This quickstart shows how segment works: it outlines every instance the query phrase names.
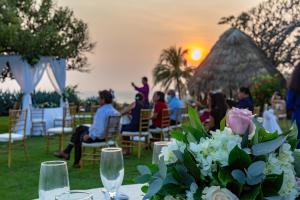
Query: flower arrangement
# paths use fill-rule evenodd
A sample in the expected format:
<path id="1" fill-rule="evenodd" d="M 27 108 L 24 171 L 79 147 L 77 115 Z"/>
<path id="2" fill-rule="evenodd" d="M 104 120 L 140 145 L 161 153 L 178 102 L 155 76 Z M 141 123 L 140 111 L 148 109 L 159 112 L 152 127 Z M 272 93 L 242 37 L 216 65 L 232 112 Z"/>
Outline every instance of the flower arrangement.
<path id="1" fill-rule="evenodd" d="M 297 140 L 297 131 L 296 126 L 292 126 L 289 131 L 281 135 L 277 133 L 268 133 L 252 115 L 249 111 L 235 108 L 231 110 L 227 113 L 226 119 L 222 120 L 220 130 L 208 133 L 204 128 L 199 119 L 196 111 L 189 107 L 189 114 L 190 120 L 189 124 L 182 125 L 182 131 L 176 130 L 171 132 L 172 140 L 170 145 L 163 148 L 160 156 L 159 165 L 141 165 L 137 167 L 141 175 L 136 178 L 136 183 L 146 184 L 141 188 L 145 194 L 144 199 L 163 200 L 181 200 L 185 199 L 190 200 L 235 200 L 239 199 L 244 200 L 281 199 L 293 200 L 298 196 L 297 185 L 294 169 L 292 152 L 296 146 Z"/>

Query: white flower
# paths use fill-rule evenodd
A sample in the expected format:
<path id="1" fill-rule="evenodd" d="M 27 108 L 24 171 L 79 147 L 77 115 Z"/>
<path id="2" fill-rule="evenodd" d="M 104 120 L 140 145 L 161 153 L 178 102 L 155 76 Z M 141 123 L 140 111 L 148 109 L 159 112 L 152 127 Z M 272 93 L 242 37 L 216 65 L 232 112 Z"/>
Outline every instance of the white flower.
<path id="1" fill-rule="evenodd" d="M 211 132 L 213 138 L 201 138 L 199 144 L 195 143 L 190 143 L 189 149 L 193 154 L 195 158 L 198 163 L 198 165 L 201 169 L 201 173 L 205 176 L 211 176 L 212 172 L 216 171 L 218 162 L 223 167 L 228 165 L 228 157 L 231 151 L 235 146 L 240 145 L 242 138 L 238 135 L 234 135 L 230 128 L 226 128 L 222 131 L 218 130 L 214 132 Z"/>
<path id="2" fill-rule="evenodd" d="M 166 164 L 170 164 L 175 163 L 178 159 L 174 153 L 174 151 L 178 151 L 179 150 L 180 152 L 184 152 L 184 150 L 186 147 L 186 145 L 182 142 L 176 140 L 172 140 L 170 144 L 166 147 L 163 147 L 160 155 L 159 156 L 159 157 L 164 156 L 164 160 Z"/>
<path id="3" fill-rule="evenodd" d="M 196 192 L 198 188 L 198 187 L 196 183 L 192 183 L 190 186 L 190 190 L 185 192 L 187 193 L 186 194 L 187 200 L 194 200 L 194 195 Z"/>
<path id="4" fill-rule="evenodd" d="M 220 186 L 210 186 L 212 187 L 207 188 L 209 187 L 204 188 L 202 195 L 202 199 L 205 200 L 240 200 L 234 194 L 227 189 L 225 188 L 220 188 Z"/>
<path id="5" fill-rule="evenodd" d="M 167 164 L 171 164 L 176 162 L 177 160 L 177 158 L 172 149 L 167 146 L 168 147 L 163 147 L 161 151 L 161 153 L 159 157 L 163 156 L 164 158 L 165 163 Z"/>
<path id="6" fill-rule="evenodd" d="M 294 160 L 292 153 L 290 149 L 291 146 L 289 144 L 285 143 L 280 147 L 278 155 L 277 153 L 272 153 L 268 156 L 267 165 L 265 171 L 265 175 L 272 174 L 279 174 L 284 173 L 283 182 L 282 186 L 279 192 L 280 195 L 285 197 L 285 199 L 295 199 L 298 195 L 296 181 L 294 168 L 293 164 Z"/>
<path id="7" fill-rule="evenodd" d="M 175 198 L 169 195 L 167 196 L 166 197 L 165 195 L 164 200 L 177 200 Z"/>

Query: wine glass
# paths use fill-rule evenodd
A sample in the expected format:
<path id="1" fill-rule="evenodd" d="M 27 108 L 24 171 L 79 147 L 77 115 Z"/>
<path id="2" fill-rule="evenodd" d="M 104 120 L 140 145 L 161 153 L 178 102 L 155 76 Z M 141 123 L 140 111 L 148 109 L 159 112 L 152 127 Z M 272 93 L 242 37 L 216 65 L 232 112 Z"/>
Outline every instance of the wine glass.
<path id="1" fill-rule="evenodd" d="M 108 192 L 111 200 L 115 199 L 118 190 L 122 183 L 124 175 L 124 167 L 122 149 L 120 148 L 103 148 L 101 151 L 100 170 L 100 174 L 102 182 L 104 187 Z"/>
<path id="2" fill-rule="evenodd" d="M 167 146 L 169 146 L 167 145 L 171 143 L 167 141 L 157 141 L 159 142 L 154 142 L 153 153 L 152 160 L 152 164 L 158 164 L 159 162 L 159 156 L 161 153 L 162 148 Z"/>
<path id="3" fill-rule="evenodd" d="M 39 182 L 39 199 L 42 200 L 54 200 L 56 195 L 58 195 L 70 191 L 67 164 L 65 161 L 47 161 L 41 163 Z"/>
<path id="4" fill-rule="evenodd" d="M 61 194 L 56 196 L 55 199 L 56 200 L 93 200 L 93 195 L 87 192 L 75 190 L 72 191 L 64 193 Z"/>

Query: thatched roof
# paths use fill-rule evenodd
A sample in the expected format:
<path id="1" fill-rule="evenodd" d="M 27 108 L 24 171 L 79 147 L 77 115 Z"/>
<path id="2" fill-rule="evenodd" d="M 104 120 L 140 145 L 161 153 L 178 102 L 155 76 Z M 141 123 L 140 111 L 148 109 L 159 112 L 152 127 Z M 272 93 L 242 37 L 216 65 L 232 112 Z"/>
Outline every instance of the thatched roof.
<path id="1" fill-rule="evenodd" d="M 258 48 L 251 38 L 237 28 L 231 28 L 224 33 L 217 42 L 204 60 L 196 70 L 195 74 L 189 82 L 188 84 L 189 90 L 191 94 L 199 94 L 200 92 L 204 92 L 222 89 L 225 93 L 229 94 L 230 90 L 234 91 L 243 86 L 250 86 L 253 81 L 253 78 L 259 76 L 267 74 L 273 75 L 279 73 L 276 69 L 266 57 L 262 50 Z"/>

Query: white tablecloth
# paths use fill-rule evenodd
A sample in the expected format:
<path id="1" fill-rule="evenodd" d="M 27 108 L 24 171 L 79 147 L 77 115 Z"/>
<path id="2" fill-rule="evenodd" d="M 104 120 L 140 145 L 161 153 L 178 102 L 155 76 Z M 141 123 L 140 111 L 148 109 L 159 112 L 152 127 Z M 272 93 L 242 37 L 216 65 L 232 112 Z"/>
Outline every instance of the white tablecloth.
<path id="1" fill-rule="evenodd" d="M 144 193 L 141 190 L 142 185 L 140 184 L 135 184 L 131 185 L 124 185 L 119 188 L 120 193 L 126 194 L 128 196 L 130 200 L 142 200 L 143 198 Z M 97 188 L 93 189 L 85 190 L 83 191 L 89 192 L 93 194 L 93 199 L 96 200 L 105 200 L 103 192 L 103 188 Z"/>
<path id="2" fill-rule="evenodd" d="M 56 108 L 44 108 L 44 119 L 46 122 L 46 130 L 50 128 L 54 127 L 54 119 L 57 119 L 62 118 L 63 113 L 63 109 L 60 107 Z M 40 132 L 39 127 L 35 127 L 37 128 L 34 128 L 34 132 L 33 135 L 41 135 L 41 130 Z"/>
<path id="3" fill-rule="evenodd" d="M 141 189 L 142 185 L 140 184 L 133 184 L 131 185 L 124 185 L 120 187 L 119 192 L 128 196 L 130 200 L 142 200 L 143 198 L 144 193 L 142 193 Z M 97 188 L 93 189 L 84 190 L 82 191 L 88 192 L 92 194 L 93 194 L 93 200 L 105 200 L 105 197 L 103 192 L 103 188 Z M 38 199 L 33 199 L 36 200 L 40 200 Z"/>

